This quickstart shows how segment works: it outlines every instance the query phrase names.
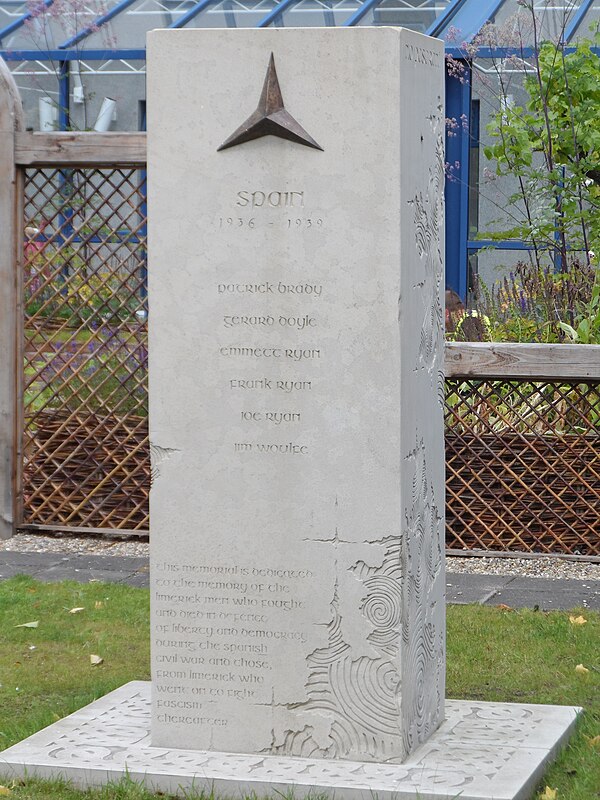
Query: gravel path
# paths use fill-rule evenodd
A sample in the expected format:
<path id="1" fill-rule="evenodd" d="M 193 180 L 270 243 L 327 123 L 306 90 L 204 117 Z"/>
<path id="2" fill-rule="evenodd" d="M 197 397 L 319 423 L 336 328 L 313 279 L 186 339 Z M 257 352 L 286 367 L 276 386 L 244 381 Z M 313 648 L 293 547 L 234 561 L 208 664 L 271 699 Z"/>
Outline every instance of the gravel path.
<path id="1" fill-rule="evenodd" d="M 108 555 L 121 556 L 149 556 L 148 538 L 114 539 L 95 536 L 53 535 L 27 534 L 18 534 L 9 540 L 0 540 L 0 551 L 5 550 L 24 552 L 39 552 Z"/>
<path id="2" fill-rule="evenodd" d="M 553 579 L 592 580 L 600 581 L 600 563 L 596 563 L 563 559 L 559 557 L 547 557 L 541 556 L 525 558 L 505 557 L 446 557 L 447 572 L 460 573 L 501 575 Z"/>
<path id="3" fill-rule="evenodd" d="M 453 556 L 447 558 L 447 571 L 455 573 L 510 575 L 555 579 L 596 580 L 600 581 L 600 563 L 596 563 L 541 556 L 533 558 L 499 557 L 459 557 Z M 68 535 L 51 536 L 35 534 L 19 534 L 11 539 L 0 541 L 0 551 L 5 550 L 24 552 L 43 552 L 80 554 L 89 553 L 100 555 L 131 556 L 149 556 L 149 544 L 147 540 L 133 539 L 113 539 L 90 536 L 84 537 Z"/>

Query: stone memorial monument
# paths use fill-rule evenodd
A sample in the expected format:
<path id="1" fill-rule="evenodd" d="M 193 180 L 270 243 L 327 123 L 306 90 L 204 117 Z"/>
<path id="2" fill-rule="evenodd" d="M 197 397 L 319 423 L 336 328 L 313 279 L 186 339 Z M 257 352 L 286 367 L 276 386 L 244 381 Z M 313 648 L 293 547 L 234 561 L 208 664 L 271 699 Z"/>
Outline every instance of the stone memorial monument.
<path id="1" fill-rule="evenodd" d="M 131 683 L 2 754 L 6 764 L 40 774 L 66 774 L 83 783 L 102 782 L 124 771 L 164 790 L 207 785 L 217 793 L 288 791 L 300 797 L 314 791 L 347 798 L 525 798 L 576 717 L 574 709 L 445 701 L 443 361 L 443 219 L 444 157 L 443 42 L 405 30 L 389 28 L 311 29 L 155 31 L 148 40 L 148 130 L 150 351 L 152 684 Z"/>
<path id="2" fill-rule="evenodd" d="M 444 646 L 442 342 L 444 136 L 442 42 L 391 28 L 362 30 L 216 31 L 154 32 L 149 38 L 149 216 L 157 221 L 150 231 L 150 392 L 154 479 L 151 498 L 152 586 L 153 744 L 223 751 L 379 761 L 405 757 L 437 729 L 444 715 Z M 194 70 L 197 92 L 185 88 L 198 51 L 204 58 Z"/>

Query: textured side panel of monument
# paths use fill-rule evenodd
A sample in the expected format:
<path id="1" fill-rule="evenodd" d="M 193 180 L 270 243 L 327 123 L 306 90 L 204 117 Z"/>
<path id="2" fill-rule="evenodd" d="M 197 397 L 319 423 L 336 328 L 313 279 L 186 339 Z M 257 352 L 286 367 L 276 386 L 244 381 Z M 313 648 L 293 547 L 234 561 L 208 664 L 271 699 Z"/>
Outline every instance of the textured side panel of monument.
<path id="1" fill-rule="evenodd" d="M 445 693 L 445 613 L 444 536 L 445 478 L 442 412 L 444 402 L 443 347 L 444 318 L 442 304 L 444 268 L 444 115 L 439 43 L 403 31 L 400 68 L 401 146 L 400 180 L 401 184 L 401 239 L 399 316 L 401 347 L 401 479 L 402 519 L 401 523 L 402 653 L 401 726 L 405 753 L 410 753 L 434 732 L 442 719 Z"/>
<path id="2" fill-rule="evenodd" d="M 389 29 L 201 30 L 153 32 L 149 38 L 148 61 L 150 268 L 150 413 L 153 468 L 151 543 L 153 707 L 152 742 L 156 746 L 374 761 L 403 757 L 434 731 L 444 715 L 443 449 L 441 395 L 443 188 L 442 43 L 405 30 Z"/>

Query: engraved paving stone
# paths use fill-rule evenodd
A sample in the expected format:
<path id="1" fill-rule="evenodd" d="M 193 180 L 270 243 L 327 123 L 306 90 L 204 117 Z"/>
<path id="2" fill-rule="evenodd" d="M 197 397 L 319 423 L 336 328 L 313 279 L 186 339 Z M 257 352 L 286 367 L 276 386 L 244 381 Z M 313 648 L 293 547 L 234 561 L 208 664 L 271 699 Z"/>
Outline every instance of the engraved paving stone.
<path id="1" fill-rule="evenodd" d="M 155 790 L 178 794 L 204 789 L 223 796 L 272 795 L 293 789 L 295 798 L 314 797 L 316 793 L 356 800 L 413 800 L 417 797 L 432 800 L 521 800 L 532 795 L 546 763 L 575 725 L 577 708 L 455 701 L 446 702 L 446 719 L 430 740 L 402 763 L 375 763 L 198 751 L 149 746 L 150 715 L 150 683 L 132 682 L 0 754 L 0 767 L 5 774 L 51 776 L 66 775 L 78 785 L 100 785 L 126 774 L 133 780 L 142 780 Z M 487 734 L 482 744 L 477 737 L 482 730 Z"/>

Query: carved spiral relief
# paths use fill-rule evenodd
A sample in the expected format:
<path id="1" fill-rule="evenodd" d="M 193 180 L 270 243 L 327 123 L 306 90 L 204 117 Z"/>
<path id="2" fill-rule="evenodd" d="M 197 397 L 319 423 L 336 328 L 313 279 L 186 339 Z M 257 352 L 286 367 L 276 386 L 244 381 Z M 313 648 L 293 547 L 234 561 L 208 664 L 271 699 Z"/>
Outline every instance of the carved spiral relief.
<path id="1" fill-rule="evenodd" d="M 398 712 L 395 695 L 399 679 L 398 673 L 394 666 L 386 659 L 373 660 L 365 657 L 354 661 L 347 657 L 331 665 L 329 672 L 332 690 L 339 709 L 346 721 L 355 725 L 357 734 L 361 729 L 374 734 L 385 734 L 394 737 L 398 732 Z"/>
<path id="2" fill-rule="evenodd" d="M 404 684 L 402 697 L 403 737 L 406 751 L 410 752 L 427 738 L 439 724 L 443 699 L 444 662 L 443 587 L 440 583 L 443 559 L 442 523 L 428 469 L 424 441 L 418 437 L 415 447 L 407 459 L 413 471 L 411 500 L 405 511 L 402 552 L 405 577 L 403 603 L 403 635 L 406 657 L 404 668 L 412 678 Z"/>
<path id="3" fill-rule="evenodd" d="M 442 306 L 441 284 L 443 279 L 442 235 L 444 212 L 444 140 L 440 125 L 441 113 L 429 119 L 435 134 L 435 154 L 433 166 L 429 169 L 429 179 L 427 191 L 417 193 L 409 203 L 413 208 L 413 218 L 417 255 L 423 263 L 422 276 L 414 288 L 420 292 L 425 312 L 420 334 L 416 369 L 425 369 L 431 374 L 432 380 L 438 383 L 438 376 L 433 374 L 435 363 L 444 329 L 444 312 Z"/>
<path id="4" fill-rule="evenodd" d="M 369 641 L 383 648 L 396 646 L 401 624 L 401 592 L 399 578 L 386 575 L 379 575 L 365 580 L 365 587 L 368 592 L 361 606 L 361 611 L 373 626 L 375 631 L 369 636 Z"/>
<path id="5" fill-rule="evenodd" d="M 398 701 L 400 678 L 398 662 L 402 611 L 399 541 L 391 538 L 383 540 L 384 553 L 383 562 L 374 566 L 361 559 L 349 569 L 362 584 L 364 591 L 359 609 L 367 622 L 369 647 L 379 653 L 378 657 L 356 656 L 351 646 L 344 639 L 337 585 L 331 604 L 331 618 L 328 624 L 328 643 L 326 647 L 317 649 L 307 657 L 308 679 L 306 686 L 308 701 L 292 705 L 299 724 L 297 730 L 287 730 L 273 742 L 271 753 L 299 756 L 309 754 L 329 758 L 357 758 L 361 760 L 376 760 L 402 756 L 402 741 L 400 733 L 400 710 Z M 327 736 L 323 737 L 323 721 L 326 720 Z"/>

